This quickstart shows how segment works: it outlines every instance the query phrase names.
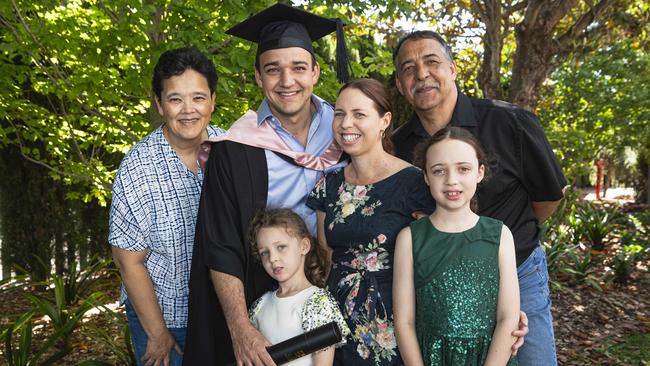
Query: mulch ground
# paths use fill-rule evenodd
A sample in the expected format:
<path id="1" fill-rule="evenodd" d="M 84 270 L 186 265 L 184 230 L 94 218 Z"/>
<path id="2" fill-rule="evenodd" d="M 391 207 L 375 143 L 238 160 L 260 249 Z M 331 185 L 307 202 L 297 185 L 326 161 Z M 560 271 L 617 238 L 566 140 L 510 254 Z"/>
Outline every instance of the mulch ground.
<path id="1" fill-rule="evenodd" d="M 569 277 L 561 277 L 557 280 L 552 292 L 554 322 L 557 341 L 558 358 L 561 365 L 612 365 L 631 364 L 613 350 L 631 335 L 650 335 L 650 274 L 648 268 L 649 262 L 637 267 L 630 282 L 624 286 L 603 284 L 600 291 L 589 285 L 574 285 Z M 117 345 L 123 344 L 122 329 L 124 323 L 120 323 L 104 315 L 97 314 L 88 317 L 80 328 L 75 331 L 72 342 L 74 351 L 57 365 L 74 365 L 80 361 L 93 359 L 106 361 L 111 364 L 120 364 L 113 348 L 104 341 L 99 341 L 89 327 L 105 331 Z M 20 314 L 31 309 L 31 303 L 22 295 L 23 289 L 14 289 L 10 291 L 0 292 L 0 321 L 4 324 L 16 318 Z M 34 324 L 36 349 L 42 341 L 47 330 L 51 328 L 46 318 L 36 316 Z M 102 284 L 103 289 L 114 299 L 119 295 L 118 283 L 113 279 Z M 631 349 L 626 352 L 644 352 L 648 351 Z M 7 364 L 3 355 L 0 364 Z M 645 364 L 650 364 L 650 359 L 646 359 Z"/>
<path id="2" fill-rule="evenodd" d="M 563 365 L 650 365 L 650 351 L 647 340 L 637 348 L 626 343 L 631 336 L 650 338 L 650 273 L 648 269 L 648 262 L 637 267 L 628 285 L 601 284 L 602 292 L 587 284 L 579 285 L 572 284 L 567 278 L 559 278 L 560 288 L 556 286 L 552 294 L 554 323 L 559 362 Z M 623 351 L 615 351 L 624 347 Z"/>

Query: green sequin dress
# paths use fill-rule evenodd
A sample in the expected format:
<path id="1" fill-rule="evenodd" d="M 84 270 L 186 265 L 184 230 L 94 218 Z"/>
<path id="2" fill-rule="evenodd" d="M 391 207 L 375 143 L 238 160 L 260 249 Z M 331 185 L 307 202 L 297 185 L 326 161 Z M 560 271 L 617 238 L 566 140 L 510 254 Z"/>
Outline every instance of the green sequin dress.
<path id="1" fill-rule="evenodd" d="M 483 365 L 486 359 L 496 322 L 496 311 L 499 287 L 498 252 L 503 222 L 494 219 L 481 216 L 474 227 L 463 232 L 455 233 L 441 232 L 434 227 L 427 216 L 410 224 L 412 235 L 414 266 L 414 280 L 416 291 L 416 331 L 425 364 L 432 365 Z M 511 360 L 507 365 L 516 365 L 515 360 Z"/>

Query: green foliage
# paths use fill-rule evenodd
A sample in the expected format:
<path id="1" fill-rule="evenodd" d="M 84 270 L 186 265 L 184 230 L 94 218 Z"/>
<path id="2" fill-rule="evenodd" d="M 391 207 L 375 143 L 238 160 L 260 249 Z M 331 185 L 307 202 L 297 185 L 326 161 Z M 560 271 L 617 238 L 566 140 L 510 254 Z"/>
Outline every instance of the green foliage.
<path id="1" fill-rule="evenodd" d="M 112 355 L 117 358 L 118 364 L 125 365 L 136 365 L 136 360 L 131 341 L 131 337 L 127 322 L 123 314 L 115 311 L 100 302 L 95 302 L 95 307 L 101 310 L 101 316 L 105 317 L 108 324 L 117 324 L 122 337 L 116 337 L 115 334 L 112 334 L 110 329 L 106 329 L 95 327 L 89 324 L 84 325 L 84 332 L 97 341 L 110 349 Z"/>
<path id="2" fill-rule="evenodd" d="M 47 353 L 51 353 L 50 351 L 57 341 L 71 332 L 74 325 L 71 321 L 65 327 L 58 329 L 46 339 L 39 349 L 33 351 L 32 337 L 32 326 L 31 321 L 34 315 L 34 311 L 30 311 L 20 316 L 20 317 L 15 323 L 10 325 L 0 333 L 0 339 L 3 339 L 5 344 L 5 358 L 9 366 L 51 366 L 71 352 L 70 346 L 65 347 L 57 350 L 43 361 L 38 361 Z M 17 331 L 21 332 L 15 345 L 13 341 L 13 334 Z"/>
<path id="3" fill-rule="evenodd" d="M 0 280 L 0 296 L 5 296 L 5 294 L 20 288 L 23 288 L 27 286 L 32 283 L 30 280 L 28 275 L 20 274 L 13 277 L 9 277 L 2 280 Z"/>
<path id="4" fill-rule="evenodd" d="M 10 324 L 0 332 L 0 339 L 4 340 L 5 356 L 6 360 L 9 366 L 26 365 L 31 351 L 31 341 L 32 333 L 31 320 L 35 312 L 31 311 L 21 315 L 13 324 Z M 20 331 L 18 342 L 18 344 L 15 348 L 12 344 L 13 333 Z"/>
<path id="5" fill-rule="evenodd" d="M 623 248 L 618 251 L 611 261 L 611 266 L 614 272 L 613 277 L 614 275 L 613 282 L 624 285 L 628 282 L 630 276 L 635 266 L 641 259 L 643 255 L 643 247 L 634 244 L 632 245 L 624 245 Z"/>
<path id="6" fill-rule="evenodd" d="M 122 156 L 133 144 L 160 124 L 149 87 L 153 65 L 162 52 L 171 48 L 192 45 L 210 54 L 220 74 L 213 123 L 226 128 L 247 109 L 255 109 L 262 97 L 254 81 L 254 45 L 226 35 L 225 30 L 236 22 L 274 3 L 270 0 L 242 1 L 142 2 L 123 0 L 91 2 L 76 0 L 63 2 L 51 0 L 11 0 L 0 5 L 0 132 L 0 145 L 15 145 L 26 158 L 49 169 L 51 175 L 67 184 L 77 184 L 69 189 L 71 196 L 105 205 L 110 196 L 110 185 Z M 504 20 L 495 34 L 483 24 L 485 5 L 475 1 L 400 1 L 358 0 L 333 2 L 314 0 L 307 5 L 310 11 L 329 17 L 340 17 L 346 24 L 347 41 L 355 77 L 371 76 L 392 84 L 391 52 L 401 34 L 412 29 L 410 21 L 437 30 L 445 36 L 456 53 L 461 90 L 476 97 L 482 94 L 476 80 L 481 71 L 483 40 L 489 37 L 503 40 L 503 48 L 492 50 L 501 54 L 501 80 L 507 90 L 517 52 L 513 26 L 523 20 L 527 8 L 500 4 Z M 648 57 L 640 51 L 644 46 L 642 34 L 610 47 L 603 47 L 591 60 L 586 53 L 577 54 L 556 73 L 540 110 L 549 114 L 543 119 L 549 127 L 551 139 L 572 178 L 588 169 L 591 151 L 618 146 L 612 139 L 620 139 L 630 123 L 638 132 L 647 100 L 644 72 Z M 315 93 L 332 102 L 339 87 L 332 69 L 334 50 L 334 36 L 316 42 L 317 58 L 321 64 L 322 74 Z M 557 28 L 557 36 L 566 30 L 589 8 L 582 4 L 565 14 Z M 642 19 L 647 12 L 634 3 L 621 9 L 630 20 Z M 401 121 L 409 109 L 400 104 L 396 114 Z M 633 111 L 627 120 L 622 119 L 625 110 Z M 614 28 L 621 22 L 604 23 Z"/>
<path id="7" fill-rule="evenodd" d="M 576 211 L 578 206 L 578 200 L 581 193 L 579 190 L 575 190 L 570 187 L 565 191 L 565 196 L 556 210 L 547 220 L 544 224 L 541 239 L 543 249 L 544 248 L 547 260 L 547 267 L 549 275 L 553 276 L 562 268 L 568 257 L 568 254 L 578 249 L 580 242 L 576 236 L 574 228 L 577 227 L 576 221 L 577 221 Z"/>
<path id="8" fill-rule="evenodd" d="M 567 191 L 567 196 L 554 215 L 548 220 L 547 225 L 551 227 L 549 239 L 553 241 L 560 239 L 564 240 L 575 245 L 589 245 L 591 249 L 598 251 L 604 251 L 605 247 L 608 238 L 620 231 L 627 225 L 628 220 L 617 206 L 607 207 L 587 202 L 577 202 L 577 195 L 570 193 L 574 191 Z"/>
<path id="9" fill-rule="evenodd" d="M 571 260 L 570 265 L 561 269 L 561 271 L 572 275 L 577 284 L 586 283 L 601 291 L 601 288 L 597 280 L 594 275 L 594 269 L 591 252 L 590 250 L 581 250 L 577 248 L 574 250 L 570 251 L 568 255 Z"/>
<path id="10" fill-rule="evenodd" d="M 631 39 L 624 39 L 598 50 L 589 58 L 574 57 L 561 67 L 553 74 L 546 95 L 540 104 L 539 113 L 549 139 L 569 179 L 574 182 L 579 176 L 587 174 L 593 169 L 593 160 L 606 157 L 608 166 L 625 165 L 616 169 L 620 180 L 630 180 L 630 167 L 618 162 L 626 153 L 626 148 L 639 152 L 650 139 L 650 75 L 647 71 L 650 67 L 650 57 L 647 52 Z"/>
<path id="11" fill-rule="evenodd" d="M 107 244 L 108 218 L 108 210 L 96 202 L 84 203 L 78 200 L 66 199 L 66 187 L 46 174 L 46 169 L 24 159 L 17 148 L 7 146 L 0 149 L 0 174 L 3 178 L 0 182 L 0 238 L 2 242 L 2 264 L 5 271 L 9 269 L 23 268 L 33 281 L 45 280 L 52 271 L 62 274 L 66 269 L 75 271 L 79 262 L 84 269 L 90 256 L 106 257 L 110 248 Z M 56 265 L 51 268 L 52 261 Z"/>
<path id="12" fill-rule="evenodd" d="M 637 264 L 645 259 L 650 251 L 650 215 L 650 211 L 641 211 L 629 215 L 627 230 L 622 234 L 619 247 L 609 262 L 612 272 L 612 278 L 614 282 L 623 285 L 627 284 Z"/>
<path id="13" fill-rule="evenodd" d="M 604 354 L 614 361 L 612 364 L 621 365 L 641 365 L 645 366 L 650 364 L 650 334 L 629 334 L 620 339 L 609 338 L 604 341 L 601 346 L 593 351 Z"/>
<path id="14" fill-rule="evenodd" d="M 629 217 L 629 221 L 632 225 L 631 228 L 635 233 L 634 237 L 637 243 L 647 249 L 650 249 L 650 210 L 643 211 L 633 212 Z"/>
<path id="15" fill-rule="evenodd" d="M 580 190 L 568 189 L 565 193 L 565 197 L 556 211 L 545 223 L 547 228 L 541 240 L 546 254 L 549 274 L 554 279 L 562 274 L 569 275 L 577 285 L 585 283 L 599 289 L 602 282 L 613 282 L 619 284 L 626 284 L 638 263 L 644 260 L 650 250 L 650 211 L 626 212 L 616 205 L 610 206 L 580 201 Z M 596 271 L 604 265 L 605 271 L 601 273 Z"/>
<path id="16" fill-rule="evenodd" d="M 95 293 L 91 294 L 88 301 L 83 301 L 80 305 L 73 309 L 70 305 L 70 300 L 66 298 L 66 292 L 65 281 L 63 277 L 55 275 L 53 279 L 55 302 L 53 303 L 44 296 L 39 296 L 27 293 L 25 295 L 43 314 L 48 316 L 51 321 L 55 331 L 61 333 L 62 343 L 62 349 L 71 351 L 70 340 L 73 331 L 86 312 L 92 308 L 93 301 L 105 295 L 101 293 Z"/>
<path id="17" fill-rule="evenodd" d="M 153 67 L 159 55 L 167 49 L 190 45 L 210 53 L 219 73 L 216 106 L 212 122 L 226 128 L 247 109 L 255 109 L 263 97 L 254 82 L 254 45 L 226 35 L 225 30 L 239 20 L 274 3 L 270 0 L 215 3 L 211 1 L 141 3 L 128 0 L 101 2 L 43 0 L 38 2 L 15 0 L 0 5 L 0 66 L 4 72 L 0 75 L 0 146 L 9 144 L 17 146 L 25 157 L 48 168 L 53 176 L 68 184 L 79 183 L 84 186 L 71 190 L 85 201 L 96 200 L 104 205 L 110 197 L 110 184 L 123 155 L 133 144 L 160 124 L 149 88 Z M 354 69 L 359 76 L 365 75 L 366 65 L 356 64 L 367 57 L 373 66 L 372 74 L 387 77 L 392 67 L 386 47 L 377 47 L 373 37 L 385 33 L 394 20 L 413 11 L 415 7 L 407 2 L 386 3 L 353 1 L 337 7 L 316 3 L 308 5 L 311 11 L 330 17 L 339 16 L 350 25 L 349 48 L 353 55 Z M 322 74 L 316 93 L 333 102 L 339 86 L 333 69 L 326 65 L 333 64 L 334 37 L 330 36 L 316 43 Z M 370 16 L 365 10 L 377 9 L 381 5 L 381 13 Z"/>
<path id="18" fill-rule="evenodd" d="M 567 236 L 563 235 L 554 236 L 554 240 L 550 240 L 544 241 L 543 246 L 546 255 L 547 263 L 547 269 L 550 276 L 554 275 L 561 270 L 569 255 L 579 248 L 579 246 L 571 244 Z"/>
<path id="19" fill-rule="evenodd" d="M 252 4 L 227 2 L 217 8 L 210 1 L 195 1 L 190 4 L 171 2 L 146 5 L 123 0 L 92 3 L 76 0 L 64 3 L 44 0 L 36 3 L 29 1 L 15 1 L 0 7 L 0 18 L 2 22 L 0 64 L 3 70 L 0 97 L 0 120 L 7 120 L 0 133 L 3 142 L 17 145 L 26 156 L 52 168 L 51 172 L 68 183 L 83 182 L 87 188 L 82 198 L 87 201 L 93 198 L 105 204 L 113 175 L 122 156 L 130 146 L 159 124 L 149 91 L 152 69 L 156 59 L 166 49 L 182 46 L 193 45 L 205 51 L 211 50 L 221 75 L 217 91 L 218 99 L 214 122 L 226 126 L 250 106 L 251 89 L 230 70 L 251 69 L 252 61 L 249 45 L 240 45 L 223 33 L 232 19 L 241 19 L 250 10 L 268 5 L 262 2 Z M 44 142 L 42 151 L 34 151 L 31 145 L 36 141 Z"/>
<path id="20" fill-rule="evenodd" d="M 92 264 L 81 270 L 79 270 L 76 262 L 73 262 L 68 271 L 67 276 L 63 277 L 63 281 L 64 297 L 66 305 L 72 305 L 83 299 L 87 298 L 92 290 L 96 287 L 98 279 L 104 279 L 109 276 L 116 274 L 115 271 L 107 270 L 111 262 L 111 259 L 98 259 L 95 256 L 91 261 Z M 62 278 L 57 275 L 55 278 L 55 285 L 58 277 Z"/>
<path id="21" fill-rule="evenodd" d="M 111 274 L 106 267 L 108 261 L 96 261 L 79 272 L 75 266 L 64 276 L 54 275 L 49 284 L 52 290 L 40 295 L 25 292 L 24 296 L 33 304 L 34 309 L 20 315 L 16 321 L 5 326 L 0 334 L 0 340 L 4 341 L 5 357 L 9 365 L 13 366 L 42 365 L 52 365 L 72 352 L 71 339 L 73 333 L 79 326 L 81 320 L 89 310 L 95 307 L 107 308 L 103 305 L 108 300 L 104 293 L 96 291 L 99 276 L 105 277 Z M 36 314 L 48 316 L 51 327 L 51 331 L 46 327 L 48 333 L 46 339 L 36 348 L 32 341 L 33 337 L 32 320 Z M 24 278 L 20 281 L 4 281 L 3 292 L 28 285 L 31 287 L 42 282 L 29 282 Z M 105 365 L 99 361 L 88 361 L 85 365 Z M 13 334 L 19 334 L 16 340 Z"/>
<path id="22" fill-rule="evenodd" d="M 609 235 L 621 225 L 626 223 L 626 218 L 621 214 L 620 210 L 616 207 L 609 208 L 596 206 L 590 203 L 584 203 L 578 207 L 574 217 L 576 217 L 571 219 L 576 237 L 580 239 L 587 239 L 593 250 L 601 251 L 605 249 L 605 238 Z"/>

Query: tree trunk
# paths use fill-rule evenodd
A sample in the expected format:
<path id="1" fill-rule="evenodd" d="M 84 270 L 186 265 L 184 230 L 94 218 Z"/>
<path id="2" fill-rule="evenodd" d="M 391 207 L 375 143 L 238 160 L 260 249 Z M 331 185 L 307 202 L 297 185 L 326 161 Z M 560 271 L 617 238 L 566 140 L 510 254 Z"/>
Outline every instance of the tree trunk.
<path id="1" fill-rule="evenodd" d="M 8 246 L 2 243 L 2 241 L 0 238 L 0 264 L 2 268 L 1 280 L 7 279 L 11 277 L 11 268 L 12 264 L 10 254 L 8 250 Z"/>
<path id="2" fill-rule="evenodd" d="M 54 253 L 55 273 L 58 275 L 63 275 L 65 268 L 66 258 L 64 248 L 64 244 L 63 235 L 60 233 L 56 233 L 55 236 L 54 249 Z"/>
<path id="3" fill-rule="evenodd" d="M 45 169 L 23 159 L 17 147 L 9 146 L 0 150 L 0 176 L 4 178 L 0 180 L 0 214 L 2 222 L 3 257 L 7 256 L 12 266 L 18 265 L 26 270 L 33 280 L 37 281 L 46 279 L 49 274 L 53 237 L 50 226 L 54 220 L 52 213 L 51 205 L 56 204 L 54 192 L 57 187 L 57 183 L 52 181 Z"/>
<path id="4" fill-rule="evenodd" d="M 555 52 L 555 47 L 546 40 L 547 34 L 523 31 L 519 25 L 515 31 L 517 43 L 517 48 L 514 59 L 512 71 L 512 78 L 509 90 L 508 101 L 534 112 L 538 102 L 540 89 L 553 67 L 551 63 L 551 60 Z"/>
<path id="5" fill-rule="evenodd" d="M 571 9 L 577 5 L 578 0 L 570 0 L 551 2 L 540 0 L 530 0 L 526 10 L 524 19 L 515 26 L 515 35 L 517 47 L 513 62 L 512 77 L 508 98 L 509 101 L 533 112 L 539 100 L 539 90 L 553 67 L 551 60 L 559 51 L 555 36 L 556 27 L 559 22 Z"/>
<path id="6" fill-rule="evenodd" d="M 108 229 L 109 211 L 108 207 L 102 207 L 95 202 L 91 202 L 81 211 L 81 231 L 85 233 L 87 238 L 88 238 L 89 258 L 96 256 L 103 258 L 110 256 L 110 253 L 108 241 Z"/>
<path id="7" fill-rule="evenodd" d="M 650 206 L 650 166 L 649 164 L 646 179 L 646 204 L 649 204 Z"/>
<path id="8" fill-rule="evenodd" d="M 576 40 L 589 38 L 591 31 L 587 32 L 587 27 L 593 24 L 595 20 L 614 4 L 615 0 L 601 0 L 595 4 L 589 4 L 589 10 L 578 16 L 572 25 L 562 33 L 558 34 L 558 24 L 571 12 L 575 12 L 579 0 L 550 1 L 540 0 L 529 0 L 523 20 L 515 28 L 515 35 L 517 47 L 513 62 L 512 73 L 512 79 L 508 95 L 508 101 L 521 106 L 531 111 L 535 110 L 538 102 L 540 89 L 550 74 L 575 48 Z M 603 28 L 603 25 L 597 25 L 593 28 Z"/>
<path id="9" fill-rule="evenodd" d="M 70 239 L 68 235 L 66 242 L 66 248 L 67 266 L 68 268 L 72 268 L 72 266 L 76 266 L 78 262 L 77 257 L 77 246 L 75 241 Z"/>
<path id="10" fill-rule="evenodd" d="M 159 5 L 157 1 L 147 0 L 143 3 L 156 9 L 151 16 L 152 26 L 147 33 L 146 31 L 152 50 L 156 50 L 161 43 L 165 42 L 167 34 L 162 30 L 162 23 L 166 10 L 164 5 Z M 164 122 L 158 112 L 156 104 L 156 95 L 151 91 L 151 104 L 148 112 L 152 130 L 163 124 Z M 157 60 L 151 59 L 152 64 L 155 64 Z M 152 53 L 150 52 L 150 57 L 153 57 Z"/>
<path id="11" fill-rule="evenodd" d="M 478 76 L 478 84 L 486 98 L 503 100 L 503 89 L 501 83 L 501 54 L 503 46 L 503 40 L 501 24 L 502 12 L 501 2 L 497 0 L 487 0 L 484 2 L 472 1 L 472 8 L 474 13 L 479 15 L 485 25 L 486 30 L 482 38 L 484 47 L 483 58 Z"/>

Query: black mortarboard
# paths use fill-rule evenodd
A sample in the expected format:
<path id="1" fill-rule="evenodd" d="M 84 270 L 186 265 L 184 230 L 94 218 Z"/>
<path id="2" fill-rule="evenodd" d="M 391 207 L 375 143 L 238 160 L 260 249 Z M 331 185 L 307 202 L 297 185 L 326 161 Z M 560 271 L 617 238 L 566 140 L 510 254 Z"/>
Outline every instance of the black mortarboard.
<path id="1" fill-rule="evenodd" d="M 258 43 L 257 55 L 268 50 L 292 47 L 300 47 L 313 54 L 312 42 L 317 40 L 335 31 L 337 32 L 336 59 L 337 63 L 337 78 L 342 82 L 346 82 L 348 78 L 348 65 L 347 52 L 342 28 L 344 24 L 337 18 L 333 19 L 325 18 L 284 4 L 278 3 L 252 16 L 227 30 L 225 33 Z"/>

